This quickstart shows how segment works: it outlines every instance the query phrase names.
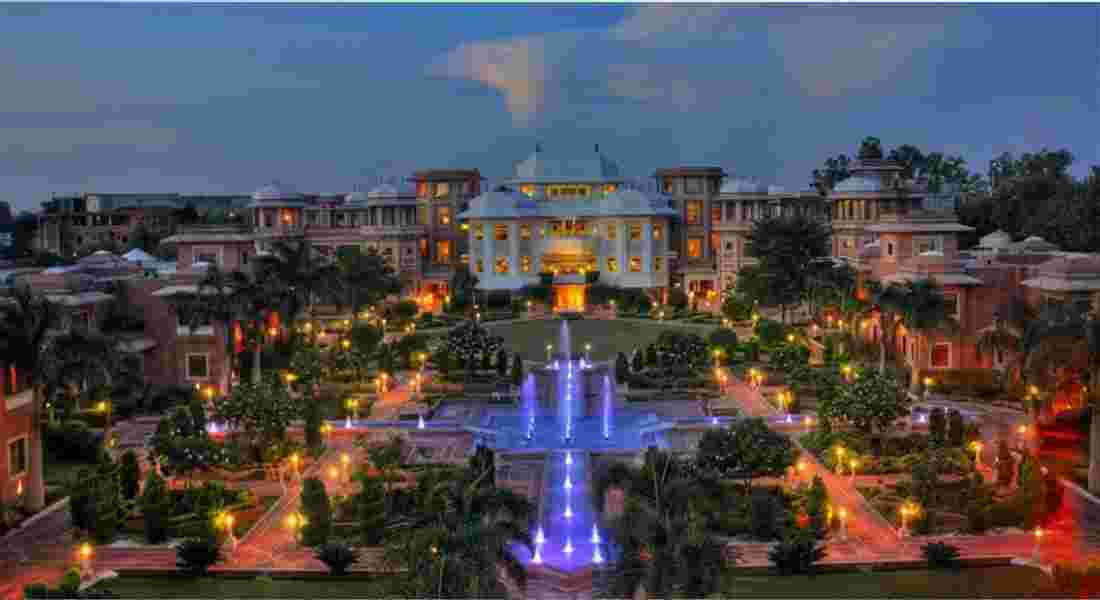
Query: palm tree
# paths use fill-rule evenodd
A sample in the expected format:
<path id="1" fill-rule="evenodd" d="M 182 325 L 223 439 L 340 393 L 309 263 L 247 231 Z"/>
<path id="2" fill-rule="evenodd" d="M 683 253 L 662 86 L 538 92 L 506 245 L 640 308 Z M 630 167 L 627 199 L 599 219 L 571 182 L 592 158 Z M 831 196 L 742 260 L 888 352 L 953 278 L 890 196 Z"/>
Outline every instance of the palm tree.
<path id="1" fill-rule="evenodd" d="M 253 283 L 248 276 L 239 271 L 225 272 L 216 265 L 210 265 L 197 286 L 198 304 L 196 314 L 208 320 L 217 322 L 222 326 L 223 342 L 226 355 L 226 364 L 224 368 L 224 393 L 228 396 L 231 391 L 233 358 L 235 354 L 233 335 L 234 323 L 239 320 L 250 302 L 254 293 Z"/>
<path id="2" fill-rule="evenodd" d="M 1002 358 L 1008 372 L 1008 378 L 1014 381 L 1019 378 L 1022 357 L 1021 346 L 1025 332 L 1036 317 L 1028 306 L 1021 299 L 1013 299 L 993 312 L 993 324 L 981 332 L 976 343 L 977 355 L 990 354 L 996 356 L 1007 357 L 1007 361 Z"/>
<path id="3" fill-rule="evenodd" d="M 638 593 L 668 598 L 674 591 L 688 597 L 701 597 L 716 591 L 724 564 L 720 545 L 708 529 L 706 512 L 698 503 L 717 494 L 714 481 L 696 476 L 691 464 L 652 447 L 646 452 L 644 464 L 639 468 L 615 465 L 598 487 L 595 499 L 602 499 L 607 488 L 614 485 L 624 488 L 627 498 L 623 513 L 613 520 L 611 529 L 616 548 L 612 558 L 610 593 L 620 597 L 630 597 Z"/>
<path id="4" fill-rule="evenodd" d="M 493 487 L 490 482 L 492 465 L 481 456 L 464 469 L 427 473 L 419 480 L 415 496 L 418 505 L 412 514 L 398 525 L 403 530 L 397 535 L 392 535 L 386 550 L 387 561 L 405 568 L 403 582 L 407 593 L 419 597 L 429 595 L 438 598 L 475 597 L 501 597 L 501 586 L 511 582 L 522 587 L 527 573 L 511 550 L 518 543 L 530 548 L 534 545 L 527 526 L 534 509 L 527 499 L 509 490 Z"/>
<path id="5" fill-rule="evenodd" d="M 948 305 L 939 285 L 928 278 L 908 282 L 904 287 L 904 294 L 901 299 L 899 315 L 901 323 L 909 330 L 922 337 L 937 331 L 953 331 L 957 326 L 955 319 L 947 314 Z M 919 389 L 920 350 L 918 341 L 917 355 L 911 362 L 910 393 Z"/>
<path id="6" fill-rule="evenodd" d="M 321 261 L 317 259 L 311 245 L 305 241 L 289 241 L 279 240 L 272 244 L 271 253 L 256 258 L 257 275 L 260 280 L 270 282 L 274 285 L 279 299 L 286 310 L 286 320 L 291 324 L 298 318 L 304 305 L 311 313 L 314 302 L 318 299 L 341 301 L 339 269 L 332 261 Z"/>
<path id="7" fill-rule="evenodd" d="M 1026 380 L 1034 382 L 1042 389 L 1050 385 L 1051 374 L 1076 364 L 1090 370 L 1093 359 L 1088 334 L 1088 323 L 1084 315 L 1064 303 L 1048 303 L 1043 305 L 1037 318 L 1031 321 L 1020 340 L 1018 351 L 1020 368 Z M 1025 400 L 1031 419 L 1034 434 L 1031 438 L 1033 452 L 1038 450 L 1039 421 L 1043 406 L 1042 397 L 1029 392 Z"/>
<path id="8" fill-rule="evenodd" d="M 8 364 L 13 364 L 26 376 L 33 391 L 31 429 L 29 439 L 28 483 L 26 500 L 28 509 L 34 511 L 41 510 L 45 503 L 42 438 L 42 411 L 47 389 L 46 381 L 50 371 L 48 363 L 49 350 L 46 346 L 48 328 L 58 317 L 56 309 L 42 296 L 33 293 L 29 287 L 18 287 L 12 292 L 11 301 L 0 318 L 0 351 Z"/>
<path id="9" fill-rule="evenodd" d="M 904 296 L 904 289 L 894 284 L 883 285 L 876 281 L 869 281 L 866 286 L 871 296 L 872 307 L 877 308 L 879 319 L 879 326 L 878 339 L 879 351 L 878 370 L 879 374 L 885 374 L 887 349 L 893 341 L 897 323 L 897 317 L 901 312 Z"/>
<path id="10" fill-rule="evenodd" d="M 44 384 L 49 389 L 67 385 L 77 389 L 93 389 L 95 381 L 102 382 L 108 388 L 112 388 L 118 375 L 123 371 L 118 338 L 82 327 L 75 327 L 48 337 L 46 342 L 49 350 L 45 365 Z M 104 429 L 104 439 L 110 439 L 110 419 Z"/>
<path id="11" fill-rule="evenodd" d="M 363 304 L 373 305 L 392 293 L 400 292 L 401 284 L 393 269 L 375 249 L 371 248 L 365 253 L 357 251 L 338 255 L 337 264 L 340 279 L 345 296 L 344 302 L 357 316 Z"/>

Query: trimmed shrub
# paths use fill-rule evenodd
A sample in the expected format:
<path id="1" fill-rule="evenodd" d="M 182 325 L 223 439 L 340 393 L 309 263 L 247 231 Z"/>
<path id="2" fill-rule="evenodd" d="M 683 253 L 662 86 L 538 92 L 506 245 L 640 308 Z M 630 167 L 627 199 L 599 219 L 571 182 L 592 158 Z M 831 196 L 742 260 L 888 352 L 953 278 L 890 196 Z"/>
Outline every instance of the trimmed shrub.
<path id="1" fill-rule="evenodd" d="M 777 498 L 770 491 L 763 489 L 754 489 L 750 497 L 751 519 L 751 532 L 754 537 L 763 540 L 770 540 L 778 538 L 780 534 L 780 525 L 779 520 L 782 513 L 782 509 Z"/>
<path id="2" fill-rule="evenodd" d="M 304 398 L 303 412 L 304 424 L 304 436 L 307 447 L 311 449 L 321 448 L 323 444 L 323 437 L 321 431 L 323 417 L 321 403 L 319 399 L 310 394 Z"/>
<path id="3" fill-rule="evenodd" d="M 958 547 L 942 542 L 934 542 L 923 545 L 921 549 L 922 555 L 932 569 L 951 569 L 958 568 L 959 564 L 960 551 Z"/>
<path id="4" fill-rule="evenodd" d="M 177 558 L 177 565 L 183 572 L 195 576 L 201 576 L 206 574 L 210 566 L 214 565 L 222 559 L 220 544 L 215 539 L 207 538 L 189 538 L 180 543 L 176 548 Z"/>
<path id="5" fill-rule="evenodd" d="M 793 535 L 776 544 L 769 552 L 769 559 L 781 575 L 790 575 L 811 574 L 815 573 L 817 563 L 825 558 L 826 552 L 825 548 L 817 544 L 817 540 L 813 536 L 805 535 Z"/>
<path id="6" fill-rule="evenodd" d="M 930 411 L 929 418 L 929 437 L 930 443 L 934 446 L 942 446 L 946 441 L 946 418 L 943 409 L 939 407 L 935 407 Z"/>
<path id="7" fill-rule="evenodd" d="M 138 463 L 137 456 L 133 450 L 129 450 L 120 457 L 119 466 L 120 489 L 123 500 L 132 501 L 136 499 L 140 489 L 140 467 Z"/>
<path id="8" fill-rule="evenodd" d="M 349 567 L 357 561 L 359 556 L 359 552 L 345 544 L 339 543 L 326 543 L 315 550 L 315 557 L 329 568 L 330 575 L 346 575 Z"/>
<path id="9" fill-rule="evenodd" d="M 77 592 L 81 584 L 82 579 L 80 570 L 74 567 L 67 569 L 58 585 L 59 592 L 60 591 L 67 594 L 71 594 Z"/>
<path id="10" fill-rule="evenodd" d="M 143 492 L 139 502 L 144 522 L 144 533 L 147 544 L 158 544 L 164 542 L 168 537 L 167 521 L 170 511 L 170 503 L 166 483 L 155 471 L 151 470 L 146 478 Z"/>
<path id="11" fill-rule="evenodd" d="M 331 533 L 332 514 L 331 507 L 323 482 L 317 478 L 312 477 L 304 480 L 301 495 L 301 499 L 306 525 L 301 529 L 302 544 L 306 546 L 319 546 L 326 543 Z"/>
<path id="12" fill-rule="evenodd" d="M 785 326 L 780 322 L 769 319 L 760 319 L 756 324 L 754 331 L 755 335 L 759 338 L 761 344 L 767 347 L 771 347 L 783 341 L 786 331 Z"/>
<path id="13" fill-rule="evenodd" d="M 827 530 L 827 509 L 829 501 L 827 489 L 822 479 L 819 475 L 815 475 L 807 495 L 806 511 L 810 521 L 811 530 L 817 538 L 823 538 Z"/>
<path id="14" fill-rule="evenodd" d="M 961 447 L 964 445 L 967 432 L 964 420 L 962 415 L 957 409 L 950 409 L 947 414 L 947 443 L 953 447 Z"/>

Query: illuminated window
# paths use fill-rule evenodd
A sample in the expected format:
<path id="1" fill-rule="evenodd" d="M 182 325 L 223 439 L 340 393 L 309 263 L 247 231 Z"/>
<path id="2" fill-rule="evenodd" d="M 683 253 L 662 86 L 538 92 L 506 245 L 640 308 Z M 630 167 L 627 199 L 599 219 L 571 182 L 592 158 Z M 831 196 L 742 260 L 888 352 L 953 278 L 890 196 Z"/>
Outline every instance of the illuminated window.
<path id="1" fill-rule="evenodd" d="M 617 191 L 617 185 L 615 184 L 606 184 L 604 188 L 605 193 L 612 193 L 616 191 Z"/>
<path id="2" fill-rule="evenodd" d="M 474 227 L 475 239 L 480 241 L 484 239 L 484 226 L 481 224 L 476 224 Z"/>
<path id="3" fill-rule="evenodd" d="M 687 254 L 689 258 L 698 258 L 702 257 L 703 250 L 702 239 L 698 237 L 692 237 L 687 239 Z"/>
<path id="4" fill-rule="evenodd" d="M 631 224 L 629 227 L 629 239 L 632 241 L 641 240 L 642 236 L 642 230 L 641 225 Z"/>
<path id="5" fill-rule="evenodd" d="M 9 477 L 15 477 L 24 475 L 28 470 L 28 466 L 29 462 L 28 457 L 28 438 L 24 436 L 13 440 L 8 443 L 8 458 L 9 462 L 8 469 L 8 473 Z"/>
<path id="6" fill-rule="evenodd" d="M 499 274 L 505 274 L 509 272 L 509 261 L 507 257 L 498 257 L 495 261 L 495 272 Z"/>
<path id="7" fill-rule="evenodd" d="M 416 187 L 416 195 L 419 197 L 428 197 L 428 183 L 424 181 L 418 181 Z"/>
<path id="8" fill-rule="evenodd" d="M 523 240 L 527 240 L 531 239 L 531 235 L 532 233 L 530 224 L 520 224 L 520 238 Z"/>
<path id="9" fill-rule="evenodd" d="M 427 238 L 422 238 L 418 240 L 419 249 L 419 253 L 422 258 L 429 258 L 429 246 Z"/>
<path id="10" fill-rule="evenodd" d="M 673 180 L 670 178 L 662 180 L 662 192 L 666 194 L 673 194 Z"/>
<path id="11" fill-rule="evenodd" d="M 451 260 L 451 240 L 437 240 L 435 243 L 435 262 L 438 264 L 450 264 Z"/>
<path id="12" fill-rule="evenodd" d="M 712 223 L 720 223 L 722 220 L 722 209 L 721 204 L 714 204 L 711 208 L 711 219 Z"/>
<path id="13" fill-rule="evenodd" d="M 481 259 L 475 259 L 475 270 L 478 274 L 483 272 L 483 263 Z"/>
<path id="14" fill-rule="evenodd" d="M 416 224 L 422 225 L 426 225 L 430 223 L 430 210 L 428 206 L 417 206 L 416 217 L 417 220 Z"/>
<path id="15" fill-rule="evenodd" d="M 618 228 L 617 224 L 613 223 L 606 224 L 606 239 L 613 240 L 617 239 L 617 232 Z"/>
<path id="16" fill-rule="evenodd" d="M 663 226 L 660 224 L 653 224 L 653 240 L 661 240 L 663 236 Z"/>
<path id="17" fill-rule="evenodd" d="M 585 185 L 552 185 L 546 187 L 547 193 L 547 197 L 551 198 L 564 197 L 570 197 L 589 196 L 592 192 L 591 186 Z"/>
<path id="18" fill-rule="evenodd" d="M 436 207 L 436 221 L 437 225 L 447 226 L 451 224 L 451 216 L 450 207 L 444 206 Z"/>
<path id="19" fill-rule="evenodd" d="M 608 272 L 614 273 L 618 272 L 619 268 L 618 262 L 617 258 L 613 257 L 608 257 L 606 260 L 607 268 Z"/>
<path id="20" fill-rule="evenodd" d="M 493 226 L 494 236 L 495 241 L 508 241 L 508 225 L 498 224 Z"/>
<path id="21" fill-rule="evenodd" d="M 719 238 L 719 234 L 715 233 L 711 233 L 709 237 L 709 246 L 712 254 L 717 253 L 720 246 Z"/>
<path id="22" fill-rule="evenodd" d="M 661 271 L 663 268 L 664 257 L 654 257 L 654 271 Z"/>
<path id="23" fill-rule="evenodd" d="M 520 187 L 520 192 L 532 198 L 536 190 L 534 185 L 527 184 Z"/>
<path id="24" fill-rule="evenodd" d="M 188 354 L 186 358 L 186 373 L 187 379 L 205 379 L 209 377 L 209 359 L 208 354 L 202 353 L 200 354 Z"/>
<path id="25" fill-rule="evenodd" d="M 521 257 L 521 271 L 525 273 L 529 273 L 532 269 L 532 259 L 530 255 L 525 255 Z"/>
<path id="26" fill-rule="evenodd" d="M 449 183 L 445 182 L 435 184 L 434 195 L 435 198 L 440 198 L 448 196 L 450 191 Z"/>
<path id="27" fill-rule="evenodd" d="M 691 200 L 686 203 L 686 220 L 688 224 L 701 224 L 702 212 L 703 204 L 701 200 Z"/>
<path id="28" fill-rule="evenodd" d="M 636 256 L 632 256 L 629 260 L 629 268 L 630 272 L 641 272 L 642 268 L 642 262 L 640 257 Z"/>

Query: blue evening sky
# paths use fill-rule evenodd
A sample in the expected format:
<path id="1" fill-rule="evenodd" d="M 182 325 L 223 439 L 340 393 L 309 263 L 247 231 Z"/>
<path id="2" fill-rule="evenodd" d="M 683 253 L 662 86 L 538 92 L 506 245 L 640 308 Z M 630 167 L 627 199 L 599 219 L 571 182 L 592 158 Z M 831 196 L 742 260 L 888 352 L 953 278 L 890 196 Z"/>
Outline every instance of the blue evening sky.
<path id="1" fill-rule="evenodd" d="M 423 168 L 477 167 L 490 179 L 501 178 L 538 143 L 555 155 L 589 154 L 596 143 L 629 174 L 643 178 L 660 166 L 717 165 L 736 175 L 796 188 L 806 187 L 809 172 L 829 155 L 854 151 L 862 137 L 875 134 L 888 147 L 904 143 L 964 156 L 981 172 L 994 154 L 1065 147 L 1078 156 L 1077 175 L 1100 161 L 1100 9 L 1099 5 L 777 6 L 772 5 L 414 6 L 8 5 L 0 7 L 0 198 L 26 210 L 59 192 L 249 192 L 272 178 L 316 192 L 344 191 Z"/>

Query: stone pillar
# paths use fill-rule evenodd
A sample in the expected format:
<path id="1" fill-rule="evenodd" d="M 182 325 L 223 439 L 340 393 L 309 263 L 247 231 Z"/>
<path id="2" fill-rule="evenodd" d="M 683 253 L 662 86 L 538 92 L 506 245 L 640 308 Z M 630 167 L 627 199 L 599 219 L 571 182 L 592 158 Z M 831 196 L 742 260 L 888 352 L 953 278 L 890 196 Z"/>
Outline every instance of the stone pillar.
<path id="1" fill-rule="evenodd" d="M 515 222 L 508 224 L 509 230 L 510 258 L 510 274 L 515 275 L 520 274 L 519 253 L 519 224 Z"/>
<path id="2" fill-rule="evenodd" d="M 646 273 L 652 273 L 652 255 L 653 231 L 652 222 L 645 222 L 642 227 L 642 270 Z"/>
<path id="3" fill-rule="evenodd" d="M 629 265 L 627 257 L 627 249 L 629 241 L 629 229 L 625 221 L 620 220 L 615 226 L 618 228 L 617 243 L 617 253 L 620 273 L 629 273 Z"/>
<path id="4" fill-rule="evenodd" d="M 491 223 L 485 223 L 483 228 L 482 251 L 482 262 L 484 273 L 489 274 L 494 272 L 494 263 L 493 232 Z"/>
<path id="5" fill-rule="evenodd" d="M 471 273 L 475 273 L 475 270 L 473 262 L 475 255 L 474 251 L 475 245 L 475 232 L 476 224 L 470 222 L 467 234 L 468 262 L 467 266 Z M 453 262 L 458 251 L 457 247 L 452 249 L 452 255 L 451 259 Z"/>

